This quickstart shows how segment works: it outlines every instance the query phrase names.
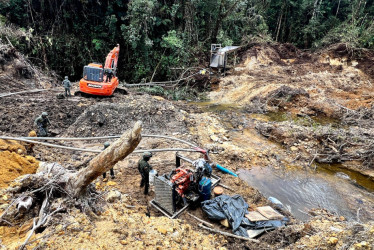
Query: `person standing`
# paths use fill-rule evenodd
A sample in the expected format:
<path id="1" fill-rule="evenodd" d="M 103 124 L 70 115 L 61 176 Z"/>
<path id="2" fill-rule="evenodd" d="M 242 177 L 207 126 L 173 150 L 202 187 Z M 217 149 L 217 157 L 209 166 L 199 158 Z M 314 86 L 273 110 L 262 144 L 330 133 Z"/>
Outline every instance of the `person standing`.
<path id="1" fill-rule="evenodd" d="M 71 87 L 71 83 L 68 79 L 68 76 L 65 76 L 65 78 L 63 82 L 61 83 L 64 85 L 65 91 L 65 97 L 71 97 L 71 93 L 70 89 Z"/>
<path id="2" fill-rule="evenodd" d="M 111 168 L 110 171 L 111 178 L 114 179 L 115 177 L 113 168 Z M 105 142 L 104 145 L 103 151 L 104 150 L 110 146 L 110 143 L 109 142 Z M 103 175 L 103 179 L 106 179 L 106 172 L 104 172 Z"/>
<path id="3" fill-rule="evenodd" d="M 138 165 L 138 169 L 140 173 L 142 178 L 141 180 L 140 187 L 141 187 L 145 186 L 144 193 L 146 195 L 148 195 L 149 187 L 149 173 L 152 169 L 152 168 L 148 162 L 152 156 L 152 153 L 150 152 L 144 152 L 141 159 L 139 160 Z"/>

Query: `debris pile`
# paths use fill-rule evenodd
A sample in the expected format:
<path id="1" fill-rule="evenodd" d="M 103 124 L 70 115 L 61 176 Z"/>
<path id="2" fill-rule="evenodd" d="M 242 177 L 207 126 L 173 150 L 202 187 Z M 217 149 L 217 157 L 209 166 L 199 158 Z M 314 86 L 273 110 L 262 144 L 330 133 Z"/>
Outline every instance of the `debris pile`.
<path id="1" fill-rule="evenodd" d="M 127 129 L 134 120 L 134 119 L 143 121 L 144 131 L 147 133 L 156 133 L 160 134 L 164 133 L 186 133 L 187 129 L 184 123 L 184 117 L 173 104 L 165 100 L 159 100 L 148 95 L 144 95 L 142 96 L 127 96 L 119 103 L 101 103 L 92 105 L 85 110 L 67 130 L 65 134 L 71 136 L 116 135 Z"/>

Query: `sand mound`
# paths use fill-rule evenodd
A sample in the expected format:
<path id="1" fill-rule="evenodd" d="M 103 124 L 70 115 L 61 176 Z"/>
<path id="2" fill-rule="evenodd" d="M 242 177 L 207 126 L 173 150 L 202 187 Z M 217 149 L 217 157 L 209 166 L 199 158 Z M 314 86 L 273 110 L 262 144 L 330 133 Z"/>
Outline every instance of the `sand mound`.
<path id="1" fill-rule="evenodd" d="M 4 150 L 6 151 L 0 151 L 0 188 L 4 188 L 8 186 L 14 179 L 22 175 L 34 173 L 38 167 L 39 163 L 34 157 L 21 155 L 21 154 L 26 152 L 25 147 L 21 145 L 14 141 L 8 142 L 0 139 L 0 149 Z"/>

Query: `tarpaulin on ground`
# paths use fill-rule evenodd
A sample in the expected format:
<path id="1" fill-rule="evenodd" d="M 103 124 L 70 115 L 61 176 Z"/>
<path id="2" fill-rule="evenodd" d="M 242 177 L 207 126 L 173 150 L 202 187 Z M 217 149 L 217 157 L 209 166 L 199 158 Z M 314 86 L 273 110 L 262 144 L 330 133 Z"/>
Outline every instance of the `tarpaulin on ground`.
<path id="1" fill-rule="evenodd" d="M 210 219 L 217 220 L 222 220 L 227 219 L 233 230 L 234 234 L 246 237 L 248 237 L 247 230 L 252 229 L 271 229 L 285 225 L 288 220 L 287 218 L 280 220 L 273 220 L 252 222 L 245 217 L 249 207 L 248 205 L 240 195 L 229 196 L 227 195 L 222 195 L 213 199 L 202 202 L 202 209 L 207 215 Z"/>
<path id="2" fill-rule="evenodd" d="M 248 205 L 240 195 L 235 195 L 231 197 L 227 195 L 222 195 L 217 197 L 212 200 L 209 200 L 202 202 L 202 209 L 208 216 L 211 219 L 221 220 L 228 219 L 229 223 L 232 227 L 233 231 L 237 230 L 240 225 L 243 218 L 248 209 Z"/>

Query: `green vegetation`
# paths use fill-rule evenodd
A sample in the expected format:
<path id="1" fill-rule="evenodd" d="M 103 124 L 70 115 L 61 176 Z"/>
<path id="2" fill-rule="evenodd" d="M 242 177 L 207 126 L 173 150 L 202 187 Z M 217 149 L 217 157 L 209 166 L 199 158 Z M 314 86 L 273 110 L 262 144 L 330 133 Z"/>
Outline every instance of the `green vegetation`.
<path id="1" fill-rule="evenodd" d="M 103 62 L 107 53 L 119 42 L 121 46 L 119 69 L 120 78 L 130 82 L 138 82 L 142 80 L 162 80 L 176 75 L 172 68 L 207 64 L 210 43 L 221 43 L 225 45 L 237 45 L 246 44 L 254 40 L 289 42 L 301 48 L 315 48 L 339 42 L 349 43 L 353 47 L 374 48 L 374 0 L 208 0 L 178 0 L 174 1 L 138 0 L 123 1 L 119 0 L 108 1 L 96 0 L 52 0 L 48 1 L 24 0 L 0 0 L 1 29 L 0 36 L 4 41 L 5 36 L 20 50 L 42 67 L 52 69 L 63 75 L 67 74 L 78 80 L 81 76 L 83 65 L 93 61 Z"/>

